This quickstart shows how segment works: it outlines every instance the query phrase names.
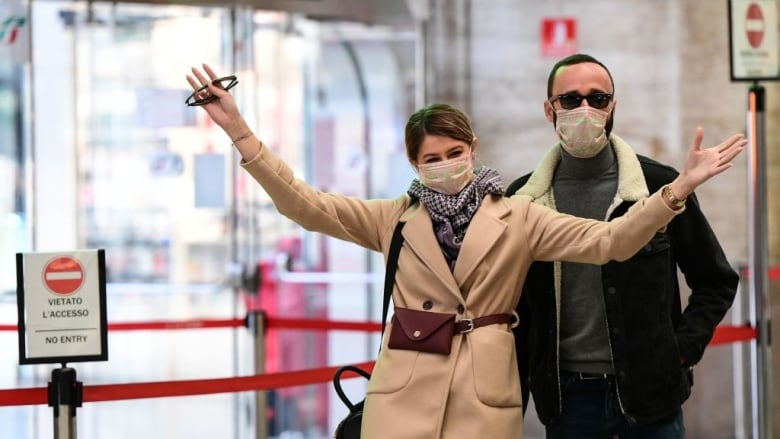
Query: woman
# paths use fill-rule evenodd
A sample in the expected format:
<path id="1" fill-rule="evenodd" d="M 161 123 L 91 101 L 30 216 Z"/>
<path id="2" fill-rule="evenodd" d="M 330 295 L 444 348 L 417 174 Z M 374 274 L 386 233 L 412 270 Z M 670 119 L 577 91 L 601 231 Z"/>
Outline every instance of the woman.
<path id="1" fill-rule="evenodd" d="M 447 341 L 446 352 L 395 346 L 393 340 L 409 330 L 408 339 L 415 338 L 415 328 L 401 331 L 406 316 L 389 325 L 368 387 L 361 437 L 389 439 L 476 438 L 522 438 L 522 404 L 510 319 L 503 318 L 514 311 L 529 266 L 533 260 L 561 260 L 598 264 L 630 257 L 681 210 L 675 199 L 683 199 L 704 181 L 730 167 L 732 159 L 744 148 L 745 142 L 738 134 L 714 148 L 701 149 L 702 132 L 698 131 L 684 171 L 670 186 L 633 206 L 624 216 L 610 223 L 575 218 L 531 203 L 528 198 L 504 198 L 498 174 L 485 166 L 472 170 L 478 143 L 465 113 L 446 105 L 432 105 L 414 113 L 407 123 L 405 137 L 408 159 L 418 174 L 407 194 L 394 199 L 368 201 L 317 191 L 294 177 L 292 171 L 253 135 L 228 92 L 211 82 L 218 77 L 209 66 L 203 65 L 204 73 L 194 67 L 187 79 L 195 91 L 195 99 L 213 99 L 202 107 L 229 136 L 242 155 L 242 165 L 270 195 L 279 212 L 306 228 L 386 253 L 397 222 L 405 222 L 393 297 L 396 316 L 413 313 L 424 318 L 420 327 L 442 315 L 453 315 L 461 327 Z M 490 316 L 487 322 L 475 319 Z"/>

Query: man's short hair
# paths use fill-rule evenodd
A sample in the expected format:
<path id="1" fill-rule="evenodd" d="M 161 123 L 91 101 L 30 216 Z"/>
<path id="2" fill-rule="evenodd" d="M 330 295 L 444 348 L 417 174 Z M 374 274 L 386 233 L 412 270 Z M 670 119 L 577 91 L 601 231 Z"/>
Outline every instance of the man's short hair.
<path id="1" fill-rule="evenodd" d="M 577 53 L 566 57 L 558 61 L 553 67 L 548 77 L 547 94 L 548 99 L 552 97 L 553 82 L 559 69 L 563 67 L 581 63 L 594 63 L 602 67 L 607 73 L 610 79 L 614 94 L 614 81 L 608 68 L 604 64 L 588 54 Z"/>

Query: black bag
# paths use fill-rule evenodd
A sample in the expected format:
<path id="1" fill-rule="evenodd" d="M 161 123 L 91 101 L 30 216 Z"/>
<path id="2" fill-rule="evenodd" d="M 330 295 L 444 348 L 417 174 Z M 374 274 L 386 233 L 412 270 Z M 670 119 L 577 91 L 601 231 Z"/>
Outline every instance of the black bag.
<path id="1" fill-rule="evenodd" d="M 349 400 L 343 391 L 340 381 L 342 373 L 346 371 L 354 372 L 370 380 L 370 374 L 362 369 L 351 365 L 347 365 L 339 368 L 334 375 L 333 382 L 335 389 L 339 397 L 349 409 L 349 413 L 338 425 L 334 435 L 334 439 L 360 439 L 362 416 L 364 400 L 354 404 Z"/>
<path id="2" fill-rule="evenodd" d="M 339 367 L 334 375 L 333 384 L 338 395 L 348 408 L 350 413 L 338 424 L 334 435 L 334 439 L 359 439 L 360 435 L 362 420 L 362 415 L 365 398 L 356 404 L 352 404 L 343 392 L 340 382 L 341 374 L 345 371 L 352 371 L 370 380 L 371 375 L 362 369 L 349 365 Z M 385 277 L 382 322 L 383 325 L 381 334 L 384 335 L 384 325 L 386 321 L 393 287 L 398 257 L 403 240 L 401 232 L 405 222 L 399 222 L 394 231 L 389 251 Z"/>

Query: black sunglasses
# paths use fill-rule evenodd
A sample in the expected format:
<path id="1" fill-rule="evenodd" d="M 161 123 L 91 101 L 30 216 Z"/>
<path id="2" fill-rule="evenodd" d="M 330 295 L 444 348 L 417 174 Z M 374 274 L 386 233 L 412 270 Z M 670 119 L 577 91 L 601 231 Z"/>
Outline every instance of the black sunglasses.
<path id="1" fill-rule="evenodd" d="M 592 93 L 586 96 L 583 96 L 577 93 L 569 93 L 557 95 L 549 100 L 552 105 L 556 100 L 559 101 L 562 108 L 568 110 L 574 109 L 580 106 L 583 99 L 587 100 L 589 106 L 598 109 L 603 109 L 608 106 L 612 99 L 612 94 L 599 92 L 595 93 Z"/>
<path id="2" fill-rule="evenodd" d="M 201 99 L 196 98 L 196 95 L 207 89 L 207 85 L 204 85 L 193 92 L 185 101 L 186 105 L 191 106 L 201 106 L 210 103 L 217 99 L 217 96 L 211 95 Z M 237 77 L 233 75 L 213 79 L 211 83 L 220 87 L 227 91 L 234 87 L 238 82 Z"/>

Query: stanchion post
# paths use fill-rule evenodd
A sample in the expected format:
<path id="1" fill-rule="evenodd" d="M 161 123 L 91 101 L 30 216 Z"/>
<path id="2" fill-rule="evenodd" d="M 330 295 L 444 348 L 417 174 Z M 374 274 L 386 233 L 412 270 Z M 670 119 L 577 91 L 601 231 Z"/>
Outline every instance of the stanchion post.
<path id="1" fill-rule="evenodd" d="M 265 313 L 261 310 L 253 310 L 251 313 L 250 325 L 254 340 L 254 371 L 256 375 L 261 375 L 265 373 L 265 350 L 266 318 Z M 267 403 L 267 392 L 262 390 L 255 391 L 255 439 L 268 439 Z"/>
<path id="2" fill-rule="evenodd" d="M 82 406 L 83 398 L 83 388 L 82 383 L 76 380 L 76 373 L 75 369 L 66 367 L 63 363 L 63 367 L 52 371 L 51 380 L 48 385 L 48 405 L 53 408 L 53 425 L 54 439 L 76 439 L 77 435 L 76 412 L 76 408 Z"/>
<path id="3" fill-rule="evenodd" d="M 767 211 L 766 148 L 765 137 L 765 88 L 756 82 L 750 88 L 748 94 L 749 185 L 748 190 L 749 194 L 748 207 L 750 244 L 749 253 L 750 293 L 754 300 L 757 335 L 755 355 L 755 377 L 753 381 L 754 430 L 753 437 L 759 439 L 772 439 L 772 382 L 771 375 L 772 369 L 770 327 L 771 308 L 768 286 Z"/>

